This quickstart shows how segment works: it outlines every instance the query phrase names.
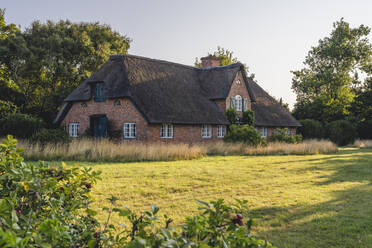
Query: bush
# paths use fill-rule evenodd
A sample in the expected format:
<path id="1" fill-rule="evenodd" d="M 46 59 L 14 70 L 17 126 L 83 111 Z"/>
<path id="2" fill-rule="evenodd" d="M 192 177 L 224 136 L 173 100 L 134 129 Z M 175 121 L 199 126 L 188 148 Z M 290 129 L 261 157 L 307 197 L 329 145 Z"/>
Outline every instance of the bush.
<path id="1" fill-rule="evenodd" d="M 44 145 L 49 144 L 47 143 L 56 144 L 63 144 L 68 143 L 72 140 L 71 139 L 66 131 L 62 129 L 41 129 L 40 131 L 36 133 L 31 137 L 31 141 L 34 143 L 38 143 Z"/>
<path id="2" fill-rule="evenodd" d="M 351 123 L 345 120 L 339 120 L 331 122 L 326 126 L 327 133 L 327 137 L 333 142 L 340 146 L 344 146 L 354 142 L 356 138 L 357 134 L 356 129 Z"/>
<path id="3" fill-rule="evenodd" d="M 301 124 L 303 126 L 298 128 L 298 132 L 301 134 L 304 139 L 322 139 L 324 136 L 324 127 L 321 122 L 311 119 L 304 119 L 306 120 L 301 120 L 299 121 Z"/>
<path id="4" fill-rule="evenodd" d="M 15 113 L 16 114 L 11 114 L 6 116 L 1 119 L 0 120 L 0 136 L 4 136 L 9 134 L 13 135 L 18 138 L 29 138 L 31 137 L 43 127 L 43 122 L 39 119 L 27 114 Z"/>
<path id="5" fill-rule="evenodd" d="M 138 214 L 127 208 L 116 208 L 117 197 L 112 196 L 107 199 L 111 204 L 110 208 L 105 207 L 101 210 L 108 212 L 108 218 L 105 223 L 99 224 L 95 217 L 99 213 L 91 209 L 90 204 L 94 202 L 89 196 L 92 186 L 99 178 L 100 173 L 85 167 L 67 167 L 64 163 L 58 166 L 41 163 L 37 165 L 24 163 L 17 150 L 15 140 L 9 135 L 3 142 L 0 148 L 0 247 L 54 247 L 58 248 L 67 247 L 143 247 L 229 247 L 233 248 L 244 247 L 258 248 L 263 247 L 273 247 L 268 243 L 254 237 L 250 233 L 253 222 L 245 201 L 238 201 L 232 205 L 228 205 L 221 199 L 207 203 L 200 201 L 200 214 L 192 217 L 188 217 L 184 225 L 177 229 L 171 226 L 172 220 L 166 216 L 158 218 L 159 207 L 152 205 L 151 210 Z M 129 224 L 116 226 L 110 224 L 110 218 L 114 213 L 127 219 Z"/>
<path id="6" fill-rule="evenodd" d="M 358 137 L 361 139 L 372 139 L 372 120 L 367 120 L 369 121 L 365 121 L 358 123 Z"/>
<path id="7" fill-rule="evenodd" d="M 236 123 L 237 119 L 238 115 L 237 117 L 237 111 L 235 109 L 229 108 L 228 108 L 225 113 L 226 119 L 232 124 Z"/>
<path id="8" fill-rule="evenodd" d="M 229 142 L 239 142 L 254 146 L 256 146 L 263 143 L 264 141 L 261 137 L 259 132 L 254 127 L 247 125 L 238 125 L 235 124 L 231 125 L 225 137 L 224 136 L 224 141 Z"/>
<path id="9" fill-rule="evenodd" d="M 254 126 L 255 125 L 254 116 L 254 112 L 252 110 L 248 110 L 243 112 L 243 116 L 242 117 L 243 123 L 247 124 L 251 126 Z"/>
<path id="10" fill-rule="evenodd" d="M 268 137 L 268 141 L 271 142 L 277 142 L 292 143 L 292 144 L 301 142 L 302 140 L 302 136 L 300 135 L 293 136 L 289 133 L 287 132 L 289 131 L 288 128 L 277 128 L 272 135 Z"/>
<path id="11" fill-rule="evenodd" d="M 18 107 L 14 104 L 12 102 L 0 100 L 0 119 L 1 119 L 10 114 L 14 114 L 18 112 Z"/>

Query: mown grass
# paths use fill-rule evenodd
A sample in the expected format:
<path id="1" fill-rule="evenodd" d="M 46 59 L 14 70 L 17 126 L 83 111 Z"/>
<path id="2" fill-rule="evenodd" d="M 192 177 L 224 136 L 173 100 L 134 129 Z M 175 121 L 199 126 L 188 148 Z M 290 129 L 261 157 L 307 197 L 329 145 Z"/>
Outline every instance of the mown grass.
<path id="1" fill-rule="evenodd" d="M 252 212 L 261 216 L 254 231 L 259 236 L 271 241 L 278 247 L 372 247 L 372 149 L 346 148 L 336 154 L 323 155 L 289 156 L 216 156 L 187 161 L 124 163 L 82 163 L 81 166 L 92 166 L 98 170 L 102 170 L 102 180 L 92 190 L 96 202 L 93 206 L 98 209 L 109 204 L 104 200 L 112 194 L 120 198 L 118 205 L 125 205 L 138 211 L 147 210 L 151 203 L 161 207 L 161 212 L 173 217 L 176 225 L 181 224 L 185 216 L 194 214 L 197 210 L 196 199 L 207 200 L 223 198 L 231 202 L 234 198 L 247 199 Z M 115 215 L 112 222 L 117 223 L 123 222 Z M 104 221 L 107 216 L 101 215 L 99 220 Z"/>
<path id="2" fill-rule="evenodd" d="M 323 141 L 311 140 L 298 144 L 274 143 L 270 143 L 266 146 L 253 147 L 242 144 L 219 142 L 208 144 L 174 144 L 152 143 L 152 144 L 136 142 L 113 142 L 106 139 L 99 140 L 85 139 L 76 139 L 68 144 L 45 144 L 43 145 L 30 143 L 26 141 L 20 141 L 19 146 L 26 149 L 22 154 L 27 160 L 42 160 L 46 161 L 51 160 L 105 162 L 122 162 L 145 161 L 163 161 L 186 160 L 199 158 L 209 155 L 257 155 L 280 154 L 322 154 L 333 153 L 337 151 L 337 146 L 329 141 Z"/>

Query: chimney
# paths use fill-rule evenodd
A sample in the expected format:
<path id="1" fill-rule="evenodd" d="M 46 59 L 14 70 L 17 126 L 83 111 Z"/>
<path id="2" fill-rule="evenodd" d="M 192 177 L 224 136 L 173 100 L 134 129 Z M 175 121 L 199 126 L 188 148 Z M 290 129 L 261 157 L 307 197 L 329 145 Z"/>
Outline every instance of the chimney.
<path id="1" fill-rule="evenodd" d="M 216 67 L 220 66 L 220 59 L 217 57 L 213 55 L 210 55 L 206 57 L 202 57 L 201 60 L 202 64 L 202 68 L 205 68 Z"/>

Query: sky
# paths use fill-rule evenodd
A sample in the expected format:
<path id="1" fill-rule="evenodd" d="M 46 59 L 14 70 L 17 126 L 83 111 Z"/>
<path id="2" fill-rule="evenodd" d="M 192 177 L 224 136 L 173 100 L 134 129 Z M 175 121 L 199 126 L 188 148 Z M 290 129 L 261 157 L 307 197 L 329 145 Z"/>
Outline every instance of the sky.
<path id="1" fill-rule="evenodd" d="M 231 50 L 238 59 L 249 67 L 250 73 L 254 73 L 256 82 L 273 96 L 277 98 L 281 98 L 292 107 L 296 100 L 296 96 L 291 89 L 292 76 L 291 71 L 300 69 L 304 67 L 303 62 L 308 52 L 312 46 L 316 46 L 319 40 L 329 35 L 332 30 L 332 24 L 341 18 L 350 23 L 353 28 L 362 24 L 372 27 L 372 1 L 352 0 L 313 0 L 309 1 L 291 0 L 159 0 L 34 0 L 1 0 L 0 7 L 6 9 L 5 17 L 7 23 L 19 24 L 23 30 L 36 20 L 43 22 L 50 20 L 56 21 L 68 19 L 74 22 L 97 22 L 110 25 L 112 29 L 132 39 L 130 54 L 171 61 L 188 65 L 193 65 L 196 57 L 202 57 L 216 50 L 218 46 Z"/>

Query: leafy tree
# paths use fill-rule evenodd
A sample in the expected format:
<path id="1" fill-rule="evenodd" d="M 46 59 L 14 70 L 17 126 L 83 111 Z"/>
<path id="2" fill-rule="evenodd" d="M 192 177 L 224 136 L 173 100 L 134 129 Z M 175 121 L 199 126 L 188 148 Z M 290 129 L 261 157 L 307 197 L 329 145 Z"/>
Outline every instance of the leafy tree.
<path id="1" fill-rule="evenodd" d="M 222 66 L 224 66 L 240 62 L 241 63 L 238 59 L 238 58 L 233 56 L 233 52 L 227 49 L 218 46 L 217 49 L 213 54 L 209 53 L 208 52 L 208 56 L 214 56 L 218 58 L 219 58 L 221 67 Z M 194 66 L 198 68 L 202 68 L 202 64 L 199 58 L 197 56 L 195 59 Z M 241 64 L 243 64 L 248 75 L 249 68 L 243 63 Z M 252 73 L 248 76 L 252 79 L 254 79 L 254 74 Z"/>
<path id="2" fill-rule="evenodd" d="M 19 95 L 15 89 L 14 88 L 10 80 L 9 79 L 9 75 L 8 70 L 6 64 L 4 64 L 1 59 L 0 62 L 0 99 L 13 102 L 13 103 L 17 103 L 20 102 Z M 19 33 L 19 28 L 14 24 L 6 24 L 5 19 L 5 11 L 4 9 L 0 9 L 0 43 L 7 39 L 9 37 L 14 37 L 14 36 L 18 31 Z M 0 45 L 0 53 L 3 53 L 2 48 Z"/>
<path id="3" fill-rule="evenodd" d="M 12 102 L 0 100 L 0 119 L 1 119 L 10 114 L 15 114 L 18 110 L 17 106 L 12 103 Z"/>
<path id="4" fill-rule="evenodd" d="M 131 40 L 127 37 L 119 34 L 106 25 L 101 25 L 98 23 L 73 23 L 69 21 L 60 21 L 56 23 L 49 21 L 43 24 L 35 20 L 24 32 L 18 32 L 13 36 L 9 36 L 4 40 L 0 42 L 0 59 L 8 69 L 9 77 L 12 83 L 25 99 L 26 104 L 22 106 L 21 111 L 35 115 L 40 117 L 50 124 L 54 118 L 63 100 L 68 94 L 102 65 L 108 58 L 110 54 L 123 54 L 127 53 Z"/>
<path id="5" fill-rule="evenodd" d="M 372 120 L 372 79 L 368 79 L 365 84 L 361 89 L 357 91 L 357 94 L 352 103 L 350 109 L 351 112 L 358 122 L 365 122 L 371 120 Z"/>
<path id="6" fill-rule="evenodd" d="M 362 82 L 361 78 L 365 78 L 371 75 L 372 62 L 371 58 L 372 52 L 372 47 L 367 38 L 370 32 L 370 28 L 362 25 L 356 28 L 351 28 L 348 23 L 342 19 L 334 23 L 334 28 L 329 37 L 320 40 L 318 46 L 311 48 L 304 62 L 305 68 L 297 71 L 293 71 L 292 88 L 297 95 L 297 102 L 295 106 L 294 115 L 300 119 L 310 118 L 325 122 L 345 118 L 349 113 L 349 109 L 355 96 L 355 90 L 361 86 Z"/>

